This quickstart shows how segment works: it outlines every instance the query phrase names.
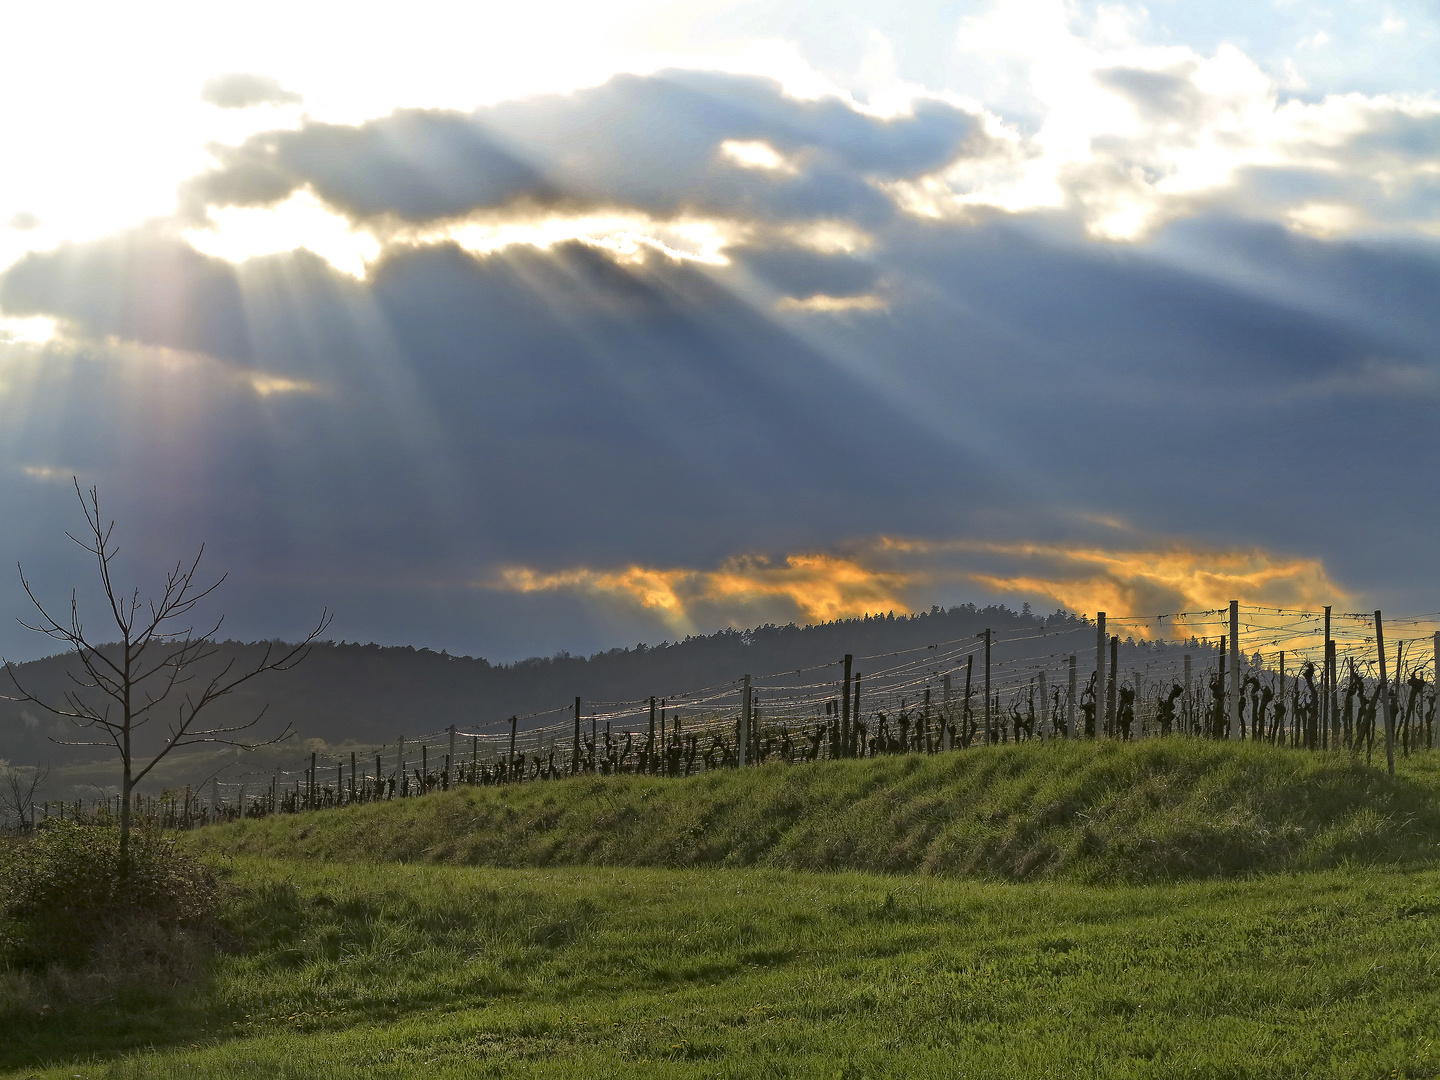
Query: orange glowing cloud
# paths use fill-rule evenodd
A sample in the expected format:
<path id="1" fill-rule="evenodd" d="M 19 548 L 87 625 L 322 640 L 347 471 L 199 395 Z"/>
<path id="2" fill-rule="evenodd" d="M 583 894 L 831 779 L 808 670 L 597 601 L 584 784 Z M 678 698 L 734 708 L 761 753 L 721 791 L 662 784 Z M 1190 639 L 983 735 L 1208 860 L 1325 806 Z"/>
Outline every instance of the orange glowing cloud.
<path id="1" fill-rule="evenodd" d="M 658 615 L 672 630 L 688 632 L 703 623 L 751 624 L 778 617 L 820 622 L 882 612 L 908 613 L 920 603 L 920 592 L 963 584 L 976 584 L 992 595 L 1053 602 L 1076 613 L 1108 612 L 1112 617 L 1145 616 L 1222 608 L 1231 598 L 1248 605 L 1306 608 L 1346 602 L 1351 597 L 1330 578 L 1320 560 L 1280 555 L 1259 548 L 1219 550 L 1173 542 L 1128 551 L 1078 545 L 882 537 L 846 545 L 842 552 L 800 552 L 777 562 L 760 555 L 735 556 L 713 570 L 630 566 L 612 571 L 580 567 L 547 573 L 524 567 L 505 567 L 491 587 L 518 592 L 572 590 L 637 605 Z"/>
<path id="2" fill-rule="evenodd" d="M 503 568 L 495 585 L 507 591 L 530 592 L 566 589 L 626 600 L 657 614 L 672 630 L 690 632 L 701 611 L 733 624 L 760 614 L 822 622 L 880 611 L 910 612 L 901 594 L 913 584 L 913 575 L 868 567 L 853 558 L 825 553 L 792 554 L 779 564 L 757 554 L 729 558 L 717 570 L 661 569 L 632 565 L 619 570 L 569 569 L 547 574 L 523 567 Z"/>
<path id="3" fill-rule="evenodd" d="M 1351 595 L 1330 578 L 1320 560 L 1281 555 L 1258 548 L 1221 550 L 1172 542 L 1142 550 L 1112 550 L 1095 547 L 1021 542 L 922 541 L 882 537 L 878 549 L 902 556 L 943 562 L 953 559 L 991 564 L 959 571 L 959 575 L 996 593 L 1047 598 L 1074 612 L 1100 612 L 1138 616 L 1223 608 L 1232 598 L 1243 604 L 1291 608 L 1311 608 L 1348 601 Z"/>

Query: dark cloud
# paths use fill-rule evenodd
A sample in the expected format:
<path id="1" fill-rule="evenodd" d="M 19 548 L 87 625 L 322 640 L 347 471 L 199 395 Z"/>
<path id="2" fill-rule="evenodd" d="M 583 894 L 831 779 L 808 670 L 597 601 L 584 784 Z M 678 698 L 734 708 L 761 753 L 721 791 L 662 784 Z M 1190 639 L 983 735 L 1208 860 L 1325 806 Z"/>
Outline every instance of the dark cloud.
<path id="1" fill-rule="evenodd" d="M 303 101 L 300 94 L 286 90 L 275 78 L 249 73 L 230 73 L 208 80 L 201 90 L 201 99 L 220 108 L 239 109 L 265 104 L 294 104 Z"/>
<path id="2" fill-rule="evenodd" d="M 734 214 L 755 226 L 728 266 L 706 267 L 658 256 L 623 261 L 587 244 L 510 248 L 479 258 L 450 243 L 390 247 L 359 282 L 303 251 L 233 265 L 199 253 L 161 226 L 27 256 L 0 277 L 3 314 L 56 316 L 82 343 L 27 360 L 25 398 L 0 396 L 0 460 L 45 467 L 0 474 L 0 547 L 63 586 L 67 570 L 52 549 L 70 510 L 52 471 L 73 468 L 114 494 L 118 518 L 142 524 L 135 550 L 146 557 L 210 539 L 217 564 L 236 570 L 235 633 L 271 634 L 327 604 L 340 610 L 339 636 L 422 643 L 502 657 L 658 635 L 654 625 L 552 596 L 519 598 L 474 587 L 500 564 L 713 566 L 739 551 L 783 554 L 867 535 L 1073 539 L 1083 513 L 1125 517 L 1142 532 L 1321 556 L 1341 582 L 1422 610 L 1440 603 L 1433 585 L 1398 582 L 1395 567 L 1427 565 L 1440 515 L 1432 504 L 1440 252 L 1433 243 L 1325 242 L 1236 218 L 1192 217 L 1142 245 L 1094 245 L 1070 221 L 1036 215 L 960 226 L 897 216 L 876 181 L 924 172 L 972 146 L 973 119 L 939 105 L 887 123 L 832 102 L 794 102 L 764 80 L 672 74 L 463 114 L 408 111 L 355 127 L 311 124 L 250 139 L 197 184 L 198 205 L 267 204 L 304 185 L 353 217 L 424 221 L 524 201 Z M 792 244 L 775 224 L 832 217 L 864 226 L 871 242 L 857 254 L 823 254 Z M 724 140 L 766 141 L 795 172 L 743 169 L 716 158 Z M 856 296 L 879 290 L 885 309 L 790 314 L 773 297 Z M 155 363 L 131 344 L 186 350 L 184 363 Z M 1172 109 L 1166 86 L 1132 83 L 1132 91 Z"/>
<path id="3" fill-rule="evenodd" d="M 97 338 L 113 336 L 139 343 L 200 351 L 241 360 L 249 357 L 249 330 L 234 271 L 230 264 L 199 253 L 181 240 L 156 229 L 144 228 L 97 242 L 65 245 L 54 251 L 27 255 L 0 276 L 0 309 L 10 315 L 51 315 L 72 322 L 84 335 Z"/>
<path id="4" fill-rule="evenodd" d="M 843 254 L 823 254 L 790 245 L 789 246 L 745 247 L 732 250 L 731 255 L 741 261 L 756 277 L 784 295 L 800 298 L 821 295 L 847 297 L 868 293 L 875 287 L 878 275 L 877 267 L 869 261 Z"/>
<path id="5" fill-rule="evenodd" d="M 1422 560 L 1438 516 L 1417 493 L 1428 483 L 1440 319 L 1429 302 L 1440 261 L 1432 249 L 1325 243 L 1236 221 L 1193 222 L 1149 248 L 1105 249 L 1030 226 L 891 225 L 866 259 L 744 249 L 728 271 L 658 259 L 627 266 L 586 245 L 512 249 L 480 260 L 449 244 L 393 251 L 360 283 L 301 252 L 231 267 L 152 231 L 28 258 L 0 280 L 4 311 L 54 314 L 94 335 L 193 349 L 228 359 L 185 378 L 128 392 L 115 364 L 84 384 L 56 383 L 64 410 L 34 406 L 8 435 L 7 460 L 46 460 L 15 445 L 54 444 L 137 506 L 178 501 L 189 509 L 181 533 L 216 541 L 216 556 L 256 584 L 241 606 L 259 629 L 265 612 L 328 602 L 355 617 L 342 636 L 387 636 L 387 627 L 449 627 L 424 641 L 513 656 L 497 618 L 517 618 L 551 641 L 603 643 L 605 630 L 551 597 L 519 617 L 516 599 L 460 586 L 506 561 L 538 565 L 710 565 L 739 550 L 791 551 L 853 535 L 1066 536 L 1080 510 L 1118 514 L 1150 532 L 1321 555 L 1349 586 L 1382 588 L 1393 565 Z M 789 295 L 854 292 L 883 275 L 889 312 L 806 319 L 804 337 L 745 297 L 750 273 Z M 312 382 L 321 392 L 259 399 L 226 366 Z M 184 428 L 161 420 L 162 402 L 193 398 L 207 402 Z M 165 447 L 194 441 L 207 449 L 172 463 Z M 1363 492 L 1364 515 L 1342 510 Z"/>
<path id="6" fill-rule="evenodd" d="M 324 200 L 357 220 L 390 214 L 411 222 L 454 216 L 479 207 L 502 205 L 523 194 L 535 199 L 555 197 L 541 176 L 470 119 L 459 114 L 433 111 L 404 111 L 355 127 L 310 122 L 297 131 L 268 132 L 254 137 L 238 148 L 219 150 L 223 167 L 198 179 L 186 193 L 200 205 L 266 205 L 284 198 L 298 187 L 308 185 Z"/>
<path id="7" fill-rule="evenodd" d="M 405 110 L 355 127 L 307 122 L 297 130 L 263 133 L 234 148 L 219 149 L 220 166 L 187 187 L 187 207 L 198 216 L 209 205 L 265 205 L 307 185 L 331 206 L 357 220 L 387 215 L 417 223 L 502 206 L 513 201 L 632 207 L 663 215 L 691 211 L 803 220 L 833 216 L 884 219 L 892 206 L 871 181 L 916 176 L 948 162 L 981 137 L 975 117 L 949 105 L 921 101 L 914 115 L 885 121 L 861 114 L 838 100 L 800 101 L 783 95 L 777 83 L 757 78 L 679 72 L 651 77 L 620 76 L 595 89 L 504 104 L 470 113 Z M 764 141 L 791 161 L 793 172 L 746 169 L 718 157 L 725 141 Z"/>
<path id="8" fill-rule="evenodd" d="M 1433 112 L 1418 115 L 1392 109 L 1370 118 L 1364 129 L 1347 140 L 1346 149 L 1370 159 L 1391 157 L 1408 159 L 1412 161 L 1433 160 L 1440 152 L 1440 115 Z"/>
<path id="9" fill-rule="evenodd" d="M 821 349 L 876 377 L 934 431 L 951 431 L 973 458 L 990 449 L 1027 482 L 1037 524 L 1044 506 L 1101 506 L 1145 529 L 1230 544 L 1239 535 L 1282 551 L 1319 552 L 1341 579 L 1359 588 L 1383 589 L 1395 565 L 1424 562 L 1422 535 L 1440 525 L 1440 515 L 1417 499 L 1436 449 L 1430 417 L 1440 373 L 1440 310 L 1430 301 L 1440 268 L 1436 246 L 1328 242 L 1297 236 L 1279 228 L 1225 219 L 1195 219 L 1149 247 L 1106 248 L 1051 237 L 1026 226 L 939 229 L 917 225 L 891 234 L 879 257 L 892 305 L 889 320 L 844 324 L 816 342 Z M 1408 610 L 1440 599 L 1433 591 L 1398 600 Z M 1366 502 L 1366 513 L 1342 511 L 1356 498 Z M 1376 543 L 1375 521 L 1385 521 L 1385 543 Z"/>
<path id="10" fill-rule="evenodd" d="M 1205 97 L 1195 84 L 1193 64 L 1179 72 L 1166 72 L 1149 69 L 1115 68 L 1096 73 L 1096 79 L 1101 85 L 1120 93 L 1133 103 L 1144 118 L 1152 121 L 1193 122 L 1199 119 L 1205 107 Z"/>
<path id="11" fill-rule="evenodd" d="M 412 453 L 460 484 L 470 526 L 444 541 L 474 540 L 477 556 L 574 558 L 583 551 L 618 559 L 639 547 L 655 558 L 685 547 L 719 557 L 740 546 L 767 517 L 774 536 L 796 538 L 851 528 L 859 521 L 849 493 L 867 491 L 864 517 L 876 525 L 938 481 L 972 492 L 997 482 L 984 471 L 947 481 L 939 442 L 876 404 L 866 389 L 706 273 L 664 260 L 630 268 L 578 243 L 546 252 L 519 246 L 480 261 L 449 244 L 397 251 L 379 265 L 369 283 L 357 283 L 305 253 L 253 261 L 237 268 L 192 252 L 161 234 L 144 233 L 28 258 L 0 279 L 0 304 L 10 313 L 49 312 L 96 338 L 113 337 L 196 351 L 324 387 L 337 424 L 393 447 L 387 428 L 421 439 Z M 300 457 L 317 471 L 354 475 L 362 460 L 375 470 L 360 488 L 380 497 L 384 475 L 396 475 L 399 489 L 418 490 L 403 461 L 374 462 L 375 446 L 359 453 L 347 436 L 342 460 L 324 445 L 307 445 Z M 937 502 L 932 516 L 947 520 L 952 512 Z"/>

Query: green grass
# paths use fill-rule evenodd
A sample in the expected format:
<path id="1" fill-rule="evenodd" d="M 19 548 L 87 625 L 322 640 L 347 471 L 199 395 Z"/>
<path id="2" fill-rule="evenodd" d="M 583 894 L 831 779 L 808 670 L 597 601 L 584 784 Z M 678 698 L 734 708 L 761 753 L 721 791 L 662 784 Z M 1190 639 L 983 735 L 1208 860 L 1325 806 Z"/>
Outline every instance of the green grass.
<path id="1" fill-rule="evenodd" d="M 911 756 L 715 772 L 677 781 L 640 777 L 588 778 L 501 788 L 466 789 L 385 804 L 231 824 L 198 832 L 188 840 L 199 851 L 344 861 L 394 861 L 496 866 L 754 866 L 813 871 L 923 872 L 1014 880 L 1056 879 L 1140 883 L 1334 867 L 1347 864 L 1430 865 L 1440 851 L 1440 761 L 1430 755 L 1409 759 L 1396 779 L 1347 756 L 1169 738 L 1133 743 L 1035 743 L 927 757 Z"/>
<path id="2" fill-rule="evenodd" d="M 0 1025 L 0 1074 L 13 1077 L 418 1078 L 493 1076 L 596 1077 L 1158 1077 L 1433 1077 L 1440 1069 L 1440 873 L 1359 870 L 1143 887 L 997 883 L 744 869 L 673 870 L 581 868 L 514 870 L 359 864 L 322 866 L 243 859 L 229 871 L 249 897 L 238 920 L 250 950 L 218 958 L 208 983 L 185 993 L 156 988 L 109 1004 L 40 1018 L 6 1015 Z"/>
<path id="3" fill-rule="evenodd" d="M 392 804 L 220 826 L 183 837 L 232 883 L 234 950 L 215 956 L 198 984 L 171 987 L 156 979 L 95 1004 L 43 1010 L 20 977 L 0 972 L 0 1077 L 387 1078 L 512 1077 L 1428 1077 L 1440 1075 L 1440 816 L 1440 762 L 1411 758 L 1396 779 L 1341 757 L 1158 739 L 1150 744 L 1022 746 L 952 755 L 722 773 L 680 781 L 622 778 L 460 791 Z"/>

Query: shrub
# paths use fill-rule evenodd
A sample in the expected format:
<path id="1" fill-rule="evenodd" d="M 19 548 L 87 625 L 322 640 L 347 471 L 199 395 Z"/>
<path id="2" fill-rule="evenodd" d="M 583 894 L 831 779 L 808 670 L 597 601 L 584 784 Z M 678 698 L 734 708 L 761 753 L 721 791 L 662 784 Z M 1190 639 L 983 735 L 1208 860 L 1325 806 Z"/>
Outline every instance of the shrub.
<path id="1" fill-rule="evenodd" d="M 128 861 L 122 872 L 117 830 L 111 827 L 49 822 L 33 834 L 9 838 L 0 848 L 0 957 L 11 967 L 38 971 L 57 966 L 74 969 L 129 951 L 124 942 L 146 941 L 151 952 L 156 941 L 185 942 L 187 950 L 197 939 L 213 938 L 217 930 L 220 901 L 219 885 L 212 873 L 195 858 L 180 851 L 158 831 L 143 830 L 132 833 Z"/>

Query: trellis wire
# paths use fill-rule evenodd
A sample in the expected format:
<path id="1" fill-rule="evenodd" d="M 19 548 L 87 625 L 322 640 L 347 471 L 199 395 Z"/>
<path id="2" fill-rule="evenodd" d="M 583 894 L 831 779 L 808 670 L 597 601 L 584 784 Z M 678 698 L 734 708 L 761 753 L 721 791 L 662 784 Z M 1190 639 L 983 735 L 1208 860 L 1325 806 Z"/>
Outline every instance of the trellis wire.
<path id="1" fill-rule="evenodd" d="M 456 786 L 525 783 L 579 774 L 675 776 L 777 760 L 795 764 L 832 758 L 954 750 L 1033 739 L 1180 736 L 1248 739 L 1311 749 L 1373 754 L 1380 711 L 1388 715 L 1386 751 L 1407 754 L 1436 745 L 1436 652 L 1440 647 L 1440 613 L 1389 619 L 1390 678 L 1380 687 L 1376 633 L 1380 614 L 1330 614 L 1331 664 L 1326 666 L 1325 612 L 1246 605 L 1233 608 L 1241 672 L 1224 672 L 1232 609 L 1109 618 L 1105 626 L 1162 638 L 1166 623 L 1188 637 L 1109 672 L 1104 690 L 1085 684 L 1096 667 L 1078 650 L 1035 651 L 990 664 L 990 726 L 983 725 L 982 635 L 828 662 L 651 698 L 581 703 L 500 719 L 467 730 L 456 726 L 320 758 L 318 751 L 285 766 L 212 777 L 197 787 L 135 797 L 141 818 L 169 828 L 411 797 Z M 119 813 L 116 798 L 39 804 L 44 815 L 97 821 Z M 1073 617 L 1058 629 L 1028 628 L 991 636 L 992 648 L 1071 636 L 1096 624 Z M 1080 671 L 1073 699 L 1067 681 L 1072 659 Z M 853 683 L 837 677 L 846 660 L 855 665 Z M 970 671 L 969 697 L 955 676 Z M 751 688 L 749 716 L 744 713 L 745 684 Z"/>

